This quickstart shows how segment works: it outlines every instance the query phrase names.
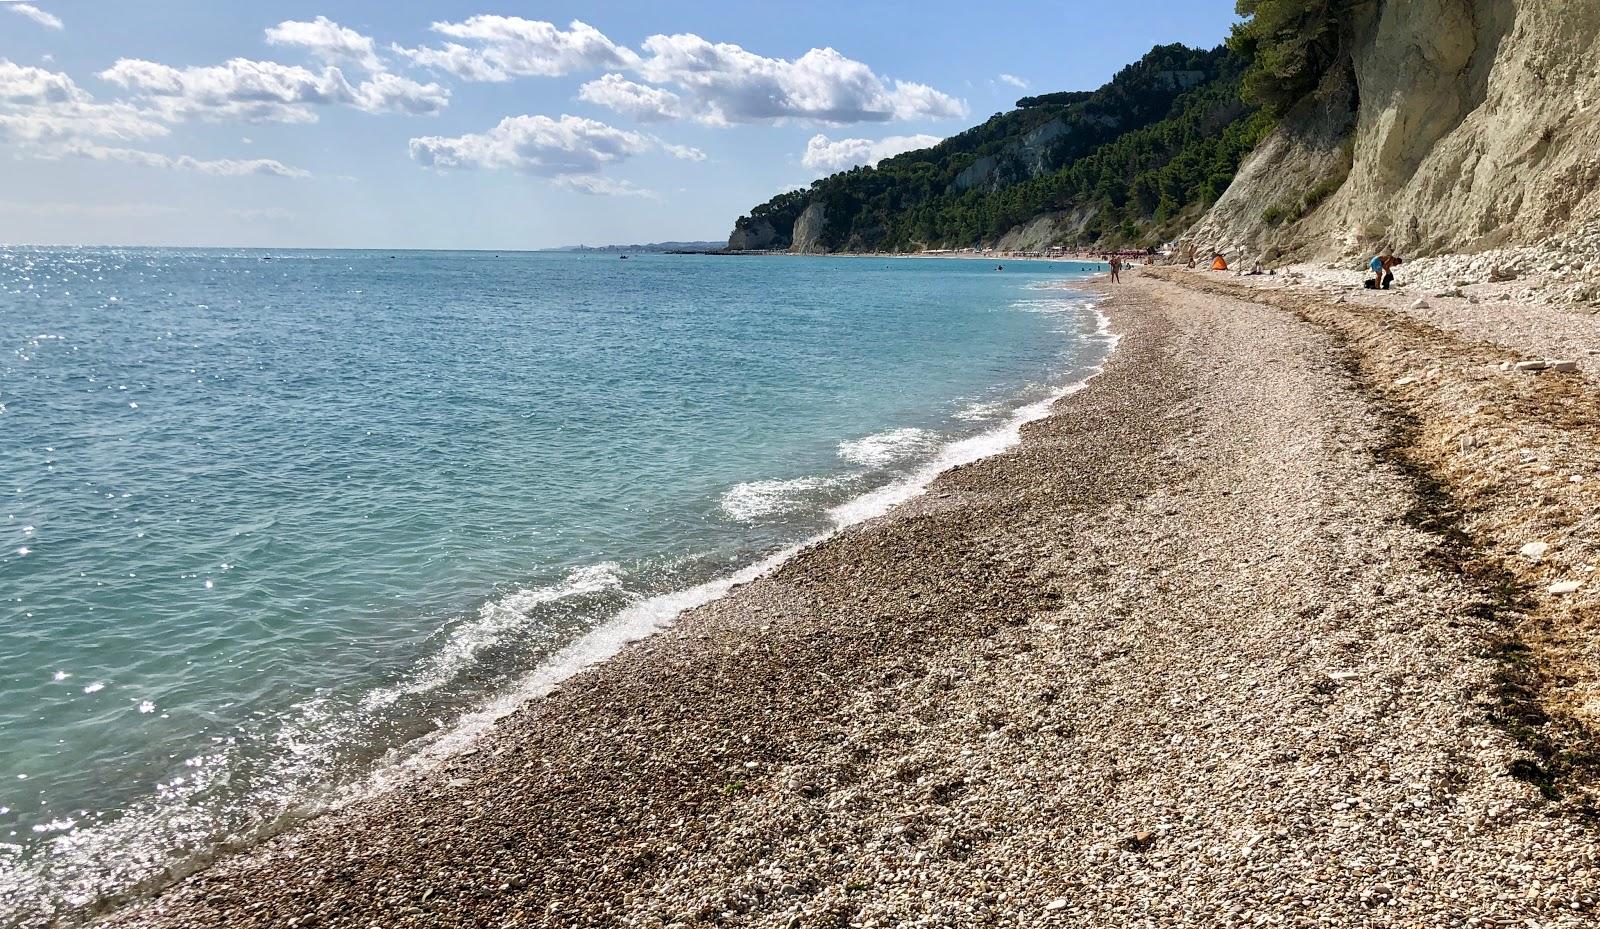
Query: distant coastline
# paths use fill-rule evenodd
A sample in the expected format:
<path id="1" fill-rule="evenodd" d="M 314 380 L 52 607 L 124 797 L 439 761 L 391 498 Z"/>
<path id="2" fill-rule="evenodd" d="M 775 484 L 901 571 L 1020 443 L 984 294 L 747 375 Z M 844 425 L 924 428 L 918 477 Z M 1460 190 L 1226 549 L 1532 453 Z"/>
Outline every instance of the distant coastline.
<path id="1" fill-rule="evenodd" d="M 571 245 L 539 250 L 545 252 L 568 253 L 586 253 L 590 252 L 605 253 L 662 253 L 671 252 L 704 253 L 711 252 L 725 248 L 725 242 L 714 240 L 687 240 L 625 245 Z"/>

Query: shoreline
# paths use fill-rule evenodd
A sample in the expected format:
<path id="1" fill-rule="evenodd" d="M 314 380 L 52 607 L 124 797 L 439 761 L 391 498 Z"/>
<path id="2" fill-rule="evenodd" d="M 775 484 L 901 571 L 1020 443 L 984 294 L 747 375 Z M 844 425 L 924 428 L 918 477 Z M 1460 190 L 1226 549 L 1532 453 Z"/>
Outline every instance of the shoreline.
<path id="1" fill-rule="evenodd" d="M 288 839 L 308 824 L 416 785 L 459 755 L 474 755 L 476 743 L 502 720 L 519 712 L 525 705 L 560 689 L 568 680 L 614 657 L 617 653 L 672 626 L 682 614 L 707 605 L 777 570 L 796 556 L 925 493 L 942 473 L 1003 452 L 1018 443 L 1023 426 L 1047 415 L 1055 402 L 1086 388 L 1114 353 L 1117 337 L 1097 305 L 1096 281 L 1067 277 L 1049 281 L 1046 290 L 1066 290 L 1096 324 L 1090 339 L 1106 339 L 1110 345 L 1100 363 L 1081 367 L 1086 373 L 1037 400 L 1016 399 L 1019 404 L 979 433 L 945 442 L 932 459 L 888 484 L 843 501 L 827 509 L 832 527 L 798 540 L 728 574 L 715 576 L 683 589 L 664 592 L 629 605 L 558 650 L 491 699 L 437 730 L 389 751 L 400 755 L 355 780 L 302 799 L 245 833 L 219 841 L 216 848 L 166 865 L 160 875 L 130 885 L 103 899 L 118 901 L 114 909 L 137 905 L 188 879 L 234 857 L 247 856 L 266 843 Z M 91 904 L 90 913 L 104 908 Z"/>
<path id="2" fill-rule="evenodd" d="M 1317 913 L 1346 919 L 1515 914 L 1573 926 L 1595 902 L 1594 839 L 1570 828 L 1532 785 L 1506 774 L 1518 750 L 1476 703 L 1494 670 L 1477 652 L 1493 622 L 1461 610 L 1479 594 L 1428 556 L 1438 540 L 1407 520 L 1415 491 L 1376 455 L 1392 429 L 1350 377 L 1328 335 L 1275 310 L 1142 279 L 1116 290 L 1105 306 L 1124 342 L 1090 386 L 1054 404 L 1008 451 L 940 473 L 919 497 L 832 537 L 569 680 L 416 785 L 321 818 L 109 917 L 107 925 L 473 925 L 487 919 L 537 925 L 809 925 L 838 920 L 868 925 L 1051 920 L 1115 926 L 1136 918 L 1223 925 L 1235 916 Z M 1517 861 L 1545 861 L 1529 895 L 1500 899 L 1535 878 L 1504 868 Z"/>

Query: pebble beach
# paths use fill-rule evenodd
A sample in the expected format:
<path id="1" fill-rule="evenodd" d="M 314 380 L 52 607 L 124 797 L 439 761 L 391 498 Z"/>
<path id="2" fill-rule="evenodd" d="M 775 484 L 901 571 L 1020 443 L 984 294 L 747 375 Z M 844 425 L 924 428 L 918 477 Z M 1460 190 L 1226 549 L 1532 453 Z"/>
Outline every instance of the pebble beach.
<path id="1" fill-rule="evenodd" d="M 1540 648 L 1518 625 L 1547 607 L 1513 602 L 1532 579 L 1477 569 L 1501 522 L 1462 514 L 1449 469 L 1433 458 L 1423 383 L 1397 384 L 1374 342 L 1321 320 L 1315 311 L 1260 302 L 1237 285 L 1196 288 L 1182 272 L 1136 272 L 1101 303 L 1121 343 L 1102 373 L 1025 430 L 1013 450 L 942 474 L 922 496 L 818 544 L 529 704 L 439 767 L 321 818 L 102 917 L 113 927 L 1251 926 L 1592 926 L 1600 916 L 1600 844 L 1577 763 L 1557 771 L 1550 754 L 1586 736 L 1581 712 L 1535 739 L 1517 721 L 1543 704 L 1543 691 L 1507 694 L 1507 650 Z M 1573 618 L 1593 615 L 1592 589 L 1547 606 Z M 1596 436 L 1571 418 L 1547 421 L 1584 449 Z M 1594 388 L 1577 374 L 1554 384 L 1582 407 Z"/>

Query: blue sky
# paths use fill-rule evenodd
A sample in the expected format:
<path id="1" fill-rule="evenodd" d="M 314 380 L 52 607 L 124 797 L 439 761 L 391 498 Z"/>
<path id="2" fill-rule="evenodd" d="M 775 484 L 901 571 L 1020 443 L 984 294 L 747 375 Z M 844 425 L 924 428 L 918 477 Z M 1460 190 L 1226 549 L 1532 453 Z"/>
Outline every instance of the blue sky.
<path id="1" fill-rule="evenodd" d="M 0 0 L 0 243 L 518 249 L 565 245 L 724 238 L 736 217 L 772 194 L 842 168 L 960 132 L 1030 93 L 1093 88 L 1157 43 L 1216 44 L 1234 20 L 1232 0 L 1138 0 L 1012 4 L 921 2 L 491 2 L 407 4 L 332 0 L 272 3 L 96 0 Z"/>

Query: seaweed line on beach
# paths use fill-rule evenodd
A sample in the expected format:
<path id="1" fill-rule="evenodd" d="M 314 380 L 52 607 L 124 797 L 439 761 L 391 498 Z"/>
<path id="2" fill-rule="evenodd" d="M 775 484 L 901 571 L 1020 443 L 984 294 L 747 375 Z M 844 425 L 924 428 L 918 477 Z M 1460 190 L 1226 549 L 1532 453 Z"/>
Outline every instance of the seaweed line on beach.
<path id="1" fill-rule="evenodd" d="M 1600 829 L 1600 727 L 1555 693 L 1558 680 L 1573 673 L 1574 660 L 1556 653 L 1538 629 L 1562 622 L 1559 615 L 1544 614 L 1527 561 L 1496 555 L 1520 545 L 1504 537 L 1507 526 L 1535 522 L 1535 515 L 1515 512 L 1518 502 L 1505 503 L 1506 492 L 1487 494 L 1462 488 L 1459 468 L 1446 467 L 1447 456 L 1428 446 L 1430 431 L 1451 431 L 1450 407 L 1419 402 L 1416 386 L 1438 378 L 1408 376 L 1406 356 L 1424 353 L 1435 363 L 1442 358 L 1482 366 L 1506 350 L 1486 343 L 1475 344 L 1401 310 L 1333 304 L 1292 288 L 1270 290 L 1166 271 L 1156 275 L 1180 285 L 1282 308 L 1329 333 L 1350 376 L 1367 390 L 1374 405 L 1388 420 L 1392 437 L 1376 451 L 1411 482 L 1416 502 L 1407 519 L 1441 540 L 1435 556 L 1450 570 L 1469 578 L 1481 597 L 1470 608 L 1499 631 L 1484 646 L 1497 665 L 1494 680 L 1497 706 L 1491 717 L 1531 755 L 1511 763 L 1509 773 L 1538 787 L 1549 800 L 1565 800 L 1565 811 Z M 1515 412 L 1525 418 L 1544 418 L 1548 427 L 1592 444 L 1598 437 L 1592 416 L 1565 417 L 1566 409 L 1521 403 Z M 1466 453 L 1486 444 L 1485 433 L 1504 433 L 1504 415 L 1496 423 L 1475 429 L 1470 441 L 1456 446 Z M 1578 510 L 1567 523 L 1570 538 L 1594 524 L 1593 511 Z M 1482 512 L 1500 509 L 1475 525 L 1470 516 L 1475 506 Z M 1599 397 L 1574 379 L 1563 386 Z M 1454 374 L 1460 369 L 1440 364 L 1427 370 Z M 1503 442 L 1518 443 L 1517 436 L 1496 435 Z"/>

